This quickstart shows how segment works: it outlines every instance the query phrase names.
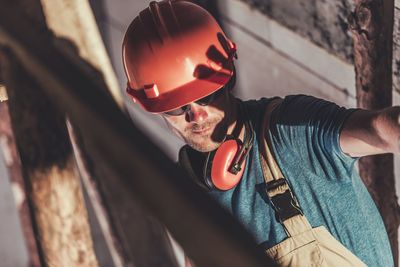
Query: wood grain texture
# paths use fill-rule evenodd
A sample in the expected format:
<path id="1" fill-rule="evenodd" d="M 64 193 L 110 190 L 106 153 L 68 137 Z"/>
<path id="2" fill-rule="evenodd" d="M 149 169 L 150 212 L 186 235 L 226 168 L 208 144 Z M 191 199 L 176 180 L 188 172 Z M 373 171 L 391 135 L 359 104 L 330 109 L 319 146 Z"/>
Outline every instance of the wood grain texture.
<path id="1" fill-rule="evenodd" d="M 357 0 L 355 9 L 349 18 L 349 23 L 353 32 L 354 52 L 354 58 L 356 77 L 357 103 L 359 107 L 371 110 L 378 110 L 392 105 L 392 56 L 393 34 L 394 4 L 393 0 L 386 0 L 382 1 L 372 0 Z M 399 210 L 395 189 L 394 164 L 392 155 L 380 155 L 361 158 L 359 164 L 360 174 L 379 209 L 383 218 L 389 237 L 393 253 L 395 264 L 398 265 L 398 227 L 400 223 Z"/>
<path id="2" fill-rule="evenodd" d="M 113 97 L 121 108 L 123 105 L 123 99 L 119 85 L 99 32 L 93 13 L 87 0 L 40 0 L 46 20 L 47 27 L 54 32 L 57 39 L 54 39 L 59 47 L 66 49 L 69 46 L 59 40 L 64 40 L 74 45 L 77 51 L 73 53 L 73 57 L 77 54 L 101 73 L 100 79 L 104 79 L 108 89 Z"/>
<path id="3" fill-rule="evenodd" d="M 9 114 L 8 101 L 0 103 L 0 146 L 3 152 L 11 184 L 19 191 L 14 193 L 14 197 L 20 220 L 25 243 L 28 251 L 29 259 L 29 267 L 40 267 L 40 263 L 37 245 L 33 228 L 32 215 L 32 208 L 27 201 L 26 184 L 23 178 L 22 169 L 19 154 L 17 150 L 14 135 L 12 131 L 10 115 Z"/>
<path id="4" fill-rule="evenodd" d="M 90 233 L 86 210 L 81 191 L 79 176 L 73 159 L 71 146 L 67 132 L 64 115 L 52 105 L 39 86 L 8 49 L 1 49 L 1 66 L 9 97 L 9 105 L 11 122 L 22 164 L 23 172 L 26 183 L 28 200 L 32 208 L 33 222 L 39 254 L 43 266 L 97 266 Z"/>

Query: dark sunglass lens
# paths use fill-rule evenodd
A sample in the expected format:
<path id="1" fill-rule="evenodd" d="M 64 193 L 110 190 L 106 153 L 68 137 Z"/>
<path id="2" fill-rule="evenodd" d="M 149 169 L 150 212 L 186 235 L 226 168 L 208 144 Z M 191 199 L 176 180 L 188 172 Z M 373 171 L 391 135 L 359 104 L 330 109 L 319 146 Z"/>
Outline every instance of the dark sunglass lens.
<path id="1" fill-rule="evenodd" d="M 183 114 L 184 112 L 185 111 L 180 108 L 177 109 L 165 112 L 163 113 L 170 116 L 178 116 Z"/>
<path id="2" fill-rule="evenodd" d="M 181 107 L 180 107 L 176 109 L 165 112 L 163 113 L 170 116 L 178 116 L 184 114 L 188 108 L 188 105 L 186 105 Z"/>
<path id="3" fill-rule="evenodd" d="M 197 104 L 205 106 L 205 105 L 209 105 L 211 103 L 222 94 L 224 87 L 207 96 L 196 101 Z"/>
<path id="4" fill-rule="evenodd" d="M 207 105 L 213 101 L 214 97 L 214 93 L 212 94 L 207 96 L 196 101 L 197 104 L 205 106 L 206 105 Z"/>

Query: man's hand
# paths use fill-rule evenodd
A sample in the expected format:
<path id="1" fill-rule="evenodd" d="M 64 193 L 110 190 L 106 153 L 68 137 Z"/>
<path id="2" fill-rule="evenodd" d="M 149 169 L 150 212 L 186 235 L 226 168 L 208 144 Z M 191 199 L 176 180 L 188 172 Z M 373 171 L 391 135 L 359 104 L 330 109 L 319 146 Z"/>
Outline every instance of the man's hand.
<path id="1" fill-rule="evenodd" d="M 386 153 L 400 153 L 400 106 L 396 106 L 377 111 L 359 110 L 354 112 L 345 122 L 340 135 L 340 145 L 343 152 L 351 156 L 356 157 Z"/>

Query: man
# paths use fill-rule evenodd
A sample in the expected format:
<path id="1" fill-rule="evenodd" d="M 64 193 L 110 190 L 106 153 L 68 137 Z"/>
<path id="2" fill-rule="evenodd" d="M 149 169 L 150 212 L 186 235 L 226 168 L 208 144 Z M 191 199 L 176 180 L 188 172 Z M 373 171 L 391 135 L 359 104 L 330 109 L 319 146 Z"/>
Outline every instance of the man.
<path id="1" fill-rule="evenodd" d="M 347 110 L 329 102 L 305 95 L 289 96 L 282 100 L 266 99 L 243 102 L 233 97 L 230 92 L 235 82 L 235 70 L 233 61 L 236 57 L 236 48 L 207 11 L 192 3 L 184 1 L 153 2 L 134 19 L 126 32 L 123 48 L 123 59 L 128 81 L 127 91 L 134 101 L 150 112 L 160 114 L 172 130 L 188 144 L 180 151 L 180 162 L 199 185 L 207 190 L 212 197 L 235 216 L 253 235 L 257 243 L 282 266 L 394 266 L 388 239 L 382 220 L 376 207 L 353 167 L 357 157 L 389 152 L 398 153 L 400 132 L 400 107 L 393 107 L 377 112 L 352 109 Z M 276 179 L 268 178 L 268 172 L 280 174 Z M 260 156 L 268 149 L 273 153 L 269 156 Z M 266 139 L 269 144 L 266 148 L 262 145 Z"/>

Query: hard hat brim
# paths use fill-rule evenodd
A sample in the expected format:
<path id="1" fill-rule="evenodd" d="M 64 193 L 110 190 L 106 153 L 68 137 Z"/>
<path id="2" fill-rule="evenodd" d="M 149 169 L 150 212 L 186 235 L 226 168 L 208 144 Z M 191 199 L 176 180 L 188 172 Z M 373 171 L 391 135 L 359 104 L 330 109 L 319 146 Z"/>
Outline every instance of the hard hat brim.
<path id="1" fill-rule="evenodd" d="M 198 100 L 216 91 L 225 85 L 229 81 L 232 76 L 232 73 L 217 72 L 205 79 L 195 79 L 195 80 L 168 92 L 160 95 L 154 98 L 148 98 L 141 92 L 133 90 L 129 92 L 132 97 L 136 99 L 145 110 L 152 113 L 163 113 L 177 108 Z"/>

